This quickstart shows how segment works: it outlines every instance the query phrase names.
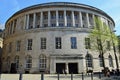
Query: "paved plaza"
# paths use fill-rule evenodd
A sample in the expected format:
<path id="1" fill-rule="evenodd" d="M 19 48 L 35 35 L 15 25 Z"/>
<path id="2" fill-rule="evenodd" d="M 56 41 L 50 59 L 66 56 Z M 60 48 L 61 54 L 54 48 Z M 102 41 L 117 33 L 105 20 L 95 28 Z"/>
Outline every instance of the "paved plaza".
<path id="1" fill-rule="evenodd" d="M 80 74 L 75 74 L 73 75 L 73 79 L 71 79 L 71 75 L 70 74 L 64 75 L 65 74 L 60 74 L 59 76 L 59 80 L 83 80 L 82 77 L 82 75 Z M 41 78 L 41 74 L 23 74 L 22 76 L 22 80 L 43 80 Z M 1 79 L 0 80 L 19 80 L 19 74 L 1 74 Z M 111 77 L 103 77 L 100 79 L 99 79 L 99 75 L 94 75 L 93 80 L 116 80 L 120 80 L 120 77 L 115 76 L 117 77 L 114 76 L 113 78 L 113 76 Z M 44 76 L 44 80 L 58 80 L 58 75 L 56 74 L 45 74 Z M 84 78 L 84 80 L 92 80 L 91 77 L 91 75 L 85 75 Z"/>

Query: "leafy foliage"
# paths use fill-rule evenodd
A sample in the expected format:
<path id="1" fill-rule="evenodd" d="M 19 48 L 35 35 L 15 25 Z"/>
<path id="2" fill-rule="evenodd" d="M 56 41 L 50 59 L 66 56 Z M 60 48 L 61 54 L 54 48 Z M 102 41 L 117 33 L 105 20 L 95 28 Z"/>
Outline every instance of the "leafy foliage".
<path id="1" fill-rule="evenodd" d="M 110 46 L 111 44 L 112 46 L 113 40 L 116 45 L 117 43 L 117 38 L 115 34 L 113 33 L 109 27 L 110 26 L 107 26 L 104 22 L 103 23 L 99 17 L 95 17 L 94 21 L 95 19 L 95 24 L 94 29 L 92 29 L 90 34 L 89 35 L 89 36 L 91 40 L 91 50 L 95 50 L 100 51 L 102 47 L 103 54 L 104 53 L 109 49 L 106 48 L 109 46 L 105 43 L 108 41 L 110 41 Z M 99 45 L 100 43 L 101 47 Z"/>
<path id="2" fill-rule="evenodd" d="M 120 54 L 120 36 L 118 36 L 118 50 Z"/>

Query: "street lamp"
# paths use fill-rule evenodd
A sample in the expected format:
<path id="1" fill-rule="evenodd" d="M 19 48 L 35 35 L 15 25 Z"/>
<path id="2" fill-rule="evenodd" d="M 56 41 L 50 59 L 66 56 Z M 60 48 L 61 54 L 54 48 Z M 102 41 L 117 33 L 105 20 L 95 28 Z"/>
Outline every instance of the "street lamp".
<path id="1" fill-rule="evenodd" d="M 112 34 L 114 34 L 112 33 L 117 31 L 114 30 L 113 32 L 111 29 L 111 36 L 113 48 L 115 58 L 117 70 L 119 68 L 117 55 L 116 54 L 116 50 L 115 45 Z"/>

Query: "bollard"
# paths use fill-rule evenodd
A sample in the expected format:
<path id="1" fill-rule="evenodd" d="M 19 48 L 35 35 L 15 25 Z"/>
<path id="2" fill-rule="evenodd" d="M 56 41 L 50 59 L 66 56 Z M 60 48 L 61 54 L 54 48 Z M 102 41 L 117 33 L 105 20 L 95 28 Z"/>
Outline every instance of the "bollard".
<path id="1" fill-rule="evenodd" d="M 58 74 L 58 80 L 59 80 L 59 72 Z"/>
<path id="2" fill-rule="evenodd" d="M 44 80 L 44 75 L 45 74 L 41 73 L 41 80 Z"/>
<path id="3" fill-rule="evenodd" d="M 19 80 L 22 80 L 22 73 L 20 73 Z"/>
<path id="4" fill-rule="evenodd" d="M 101 72 L 99 72 L 99 79 L 101 79 Z"/>
<path id="5" fill-rule="evenodd" d="M 91 71 L 91 80 L 93 80 L 93 73 Z"/>
<path id="6" fill-rule="evenodd" d="M 71 72 L 71 80 L 73 80 L 73 74 Z"/>
<path id="7" fill-rule="evenodd" d="M 82 80 L 84 80 L 84 76 L 82 71 Z"/>

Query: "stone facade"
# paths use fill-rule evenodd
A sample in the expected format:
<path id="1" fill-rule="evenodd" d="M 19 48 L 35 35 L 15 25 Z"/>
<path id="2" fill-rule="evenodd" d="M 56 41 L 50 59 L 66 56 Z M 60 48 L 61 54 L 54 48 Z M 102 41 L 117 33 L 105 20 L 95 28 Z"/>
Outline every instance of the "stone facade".
<path id="1" fill-rule="evenodd" d="M 21 72 L 24 73 L 38 73 L 42 72 L 49 73 L 64 73 L 65 71 L 68 73 L 77 73 L 86 72 L 86 70 L 91 69 L 95 72 L 97 72 L 104 68 L 100 67 L 99 58 L 99 53 L 94 51 L 91 51 L 85 48 L 85 39 L 88 35 L 89 31 L 93 28 L 95 24 L 94 17 L 98 17 L 112 29 L 114 29 L 115 24 L 111 17 L 110 17 L 105 13 L 97 8 L 86 5 L 74 3 L 60 2 L 56 2 L 54 3 L 48 3 L 31 6 L 21 10 L 16 13 L 8 19 L 5 26 L 4 37 L 4 44 L 2 60 L 3 64 L 2 68 L 3 72 L 13 72 L 17 71 L 17 73 Z M 113 51 L 109 51 L 104 55 L 106 66 L 110 68 L 111 69 L 116 68 L 115 60 L 114 56 Z M 112 68 L 109 64 L 109 60 L 108 57 L 110 54 L 112 61 L 113 65 Z M 86 58 L 87 55 L 89 55 L 89 59 L 87 61 Z"/>
<path id="2" fill-rule="evenodd" d="M 0 74 L 1 72 L 1 63 L 2 65 L 1 60 L 2 53 L 3 41 L 2 34 L 2 30 L 0 30 Z"/>

